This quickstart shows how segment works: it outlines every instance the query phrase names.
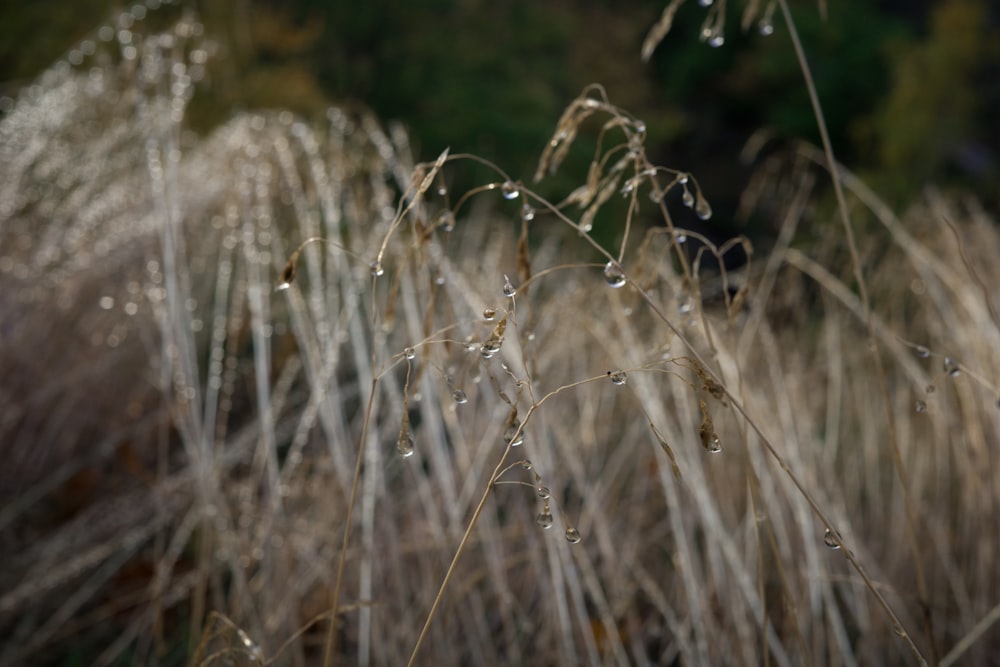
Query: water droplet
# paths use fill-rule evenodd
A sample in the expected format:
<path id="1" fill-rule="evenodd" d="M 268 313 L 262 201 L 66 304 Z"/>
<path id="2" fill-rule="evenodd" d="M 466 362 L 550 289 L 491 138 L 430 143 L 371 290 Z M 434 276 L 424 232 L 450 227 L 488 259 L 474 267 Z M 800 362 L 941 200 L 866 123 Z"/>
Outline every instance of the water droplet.
<path id="1" fill-rule="evenodd" d="M 930 350 L 926 347 L 922 345 L 918 345 L 916 349 L 916 353 L 918 357 L 923 358 L 928 358 L 930 355 Z"/>
<path id="2" fill-rule="evenodd" d="M 626 278 L 617 262 L 609 261 L 604 268 L 604 276 L 607 284 L 613 288 L 620 288 L 626 284 Z"/>
<path id="3" fill-rule="evenodd" d="M 695 209 L 696 215 L 702 220 L 708 220 L 712 215 L 712 209 L 709 203 L 699 192 Z"/>
<path id="4" fill-rule="evenodd" d="M 612 383 L 620 386 L 626 384 L 626 375 L 625 371 L 621 370 L 616 370 L 614 371 L 609 371 L 608 375 Z"/>
<path id="5" fill-rule="evenodd" d="M 516 199 L 520 195 L 520 191 L 516 184 L 510 181 L 507 181 L 502 184 L 501 189 L 502 195 L 505 199 L 510 200 Z"/>
<path id="6" fill-rule="evenodd" d="M 404 350 L 404 356 L 409 360 L 413 360 L 416 355 L 415 349 L 411 347 L 406 347 Z"/>
<path id="7" fill-rule="evenodd" d="M 894 625 L 893 630 L 895 634 L 904 639 L 907 635 L 907 632 L 899 625 Z"/>
<path id="8" fill-rule="evenodd" d="M 451 210 L 445 210 L 440 213 L 438 217 L 438 225 L 446 232 L 452 232 L 455 226 L 455 216 Z"/>
<path id="9" fill-rule="evenodd" d="M 716 48 L 721 47 L 725 41 L 724 37 L 720 34 L 714 34 L 708 39 L 708 43 L 711 47 Z"/>
<path id="10" fill-rule="evenodd" d="M 573 544 L 579 543 L 582 540 L 581 535 L 578 530 L 574 527 L 568 527 L 565 532 L 565 536 L 568 541 Z"/>
<path id="11" fill-rule="evenodd" d="M 915 401 L 915 411 L 918 413 L 925 413 L 927 409 L 927 403 L 923 400 L 919 399 Z"/>
<path id="12" fill-rule="evenodd" d="M 516 289 L 507 275 L 504 275 L 504 284 L 502 290 L 505 297 L 512 298 L 516 293 Z"/>
<path id="13" fill-rule="evenodd" d="M 536 516 L 536 524 L 543 529 L 548 529 L 552 527 L 553 523 L 553 514 L 546 508 Z"/>
<path id="14" fill-rule="evenodd" d="M 458 404 L 464 404 L 468 402 L 468 398 L 466 394 L 463 390 L 459 389 L 455 389 L 452 393 L 453 400 Z"/>
<path id="15" fill-rule="evenodd" d="M 961 370 L 959 364 L 954 360 L 950 357 L 946 357 L 943 364 L 944 370 L 948 375 L 952 377 L 956 377 L 961 374 Z"/>
<path id="16" fill-rule="evenodd" d="M 762 18 L 758 24 L 758 30 L 760 35 L 764 36 L 768 36 L 772 35 L 774 31 L 774 27 L 772 21 L 768 18 Z"/>
<path id="17" fill-rule="evenodd" d="M 381 260 L 377 259 L 370 263 L 370 273 L 372 277 L 379 277 L 384 275 L 384 268 Z"/>
<path id="18" fill-rule="evenodd" d="M 410 457 L 415 452 L 414 443 L 409 431 L 407 420 L 404 424 L 404 428 L 400 433 L 397 443 L 397 450 L 400 456 L 404 458 Z"/>
<path id="19" fill-rule="evenodd" d="M 489 336 L 480 348 L 481 355 L 485 358 L 491 358 L 495 353 L 499 351 L 502 345 L 506 324 L 506 317 L 499 320 Z"/>
<path id="20" fill-rule="evenodd" d="M 493 321 L 496 315 L 496 311 L 494 308 L 488 307 L 483 310 L 483 318 L 487 321 Z"/>
<path id="21" fill-rule="evenodd" d="M 690 208 L 694 206 L 695 200 L 694 195 L 690 191 L 685 188 L 682 197 L 682 202 L 686 207 Z"/>
<path id="22" fill-rule="evenodd" d="M 544 500 L 548 500 L 551 496 L 550 488 L 541 486 L 537 488 L 537 493 L 540 498 Z"/>
<path id="23" fill-rule="evenodd" d="M 840 549 L 840 537 L 833 532 L 829 529 L 827 529 L 824 534 L 823 541 L 826 546 L 831 549 L 836 550 Z"/>
<path id="24" fill-rule="evenodd" d="M 247 651 L 253 656 L 255 660 L 263 661 L 263 653 L 259 645 L 243 630 L 237 627 L 237 635 Z"/>
<path id="25" fill-rule="evenodd" d="M 712 5 L 713 1 L 714 0 L 698 0 L 700 6 L 704 7 L 708 7 Z"/>
<path id="26" fill-rule="evenodd" d="M 275 291 L 283 291 L 289 289 L 291 285 L 292 284 L 286 281 L 280 283 L 275 287 Z"/>
<path id="27" fill-rule="evenodd" d="M 440 185 L 437 190 L 437 194 L 440 196 L 446 196 L 448 192 L 447 188 L 443 185 Z"/>
<path id="28" fill-rule="evenodd" d="M 525 470 L 531 470 L 533 469 L 533 465 L 531 461 L 527 459 L 520 461 L 521 467 Z"/>
<path id="29" fill-rule="evenodd" d="M 525 202 L 522 207 L 521 212 L 521 216 L 523 220 L 528 222 L 532 221 L 535 217 L 536 213 L 535 209 L 529 204 Z"/>
<path id="30" fill-rule="evenodd" d="M 933 394 L 936 390 L 936 386 L 933 384 L 928 384 L 925 388 L 925 392 L 928 394 Z"/>
<path id="31" fill-rule="evenodd" d="M 516 418 L 510 423 L 505 431 L 503 438 L 504 443 L 512 447 L 516 447 L 523 444 L 523 434 L 520 423 Z"/>

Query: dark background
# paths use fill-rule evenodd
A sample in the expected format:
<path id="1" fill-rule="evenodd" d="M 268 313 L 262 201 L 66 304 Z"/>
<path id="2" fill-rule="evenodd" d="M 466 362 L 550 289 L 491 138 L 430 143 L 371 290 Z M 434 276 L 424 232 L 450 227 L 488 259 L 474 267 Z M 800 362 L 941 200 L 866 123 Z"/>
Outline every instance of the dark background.
<path id="1" fill-rule="evenodd" d="M 420 159 L 432 159 L 444 149 L 480 154 L 527 181 L 563 107 L 589 83 L 602 83 L 612 101 L 647 122 L 651 156 L 658 164 L 695 173 L 716 210 L 713 222 L 724 233 L 749 170 L 737 157 L 751 133 L 765 127 L 779 138 L 819 141 L 808 99 L 780 11 L 771 37 L 739 29 L 743 3 L 730 3 L 723 48 L 711 48 L 697 38 L 706 10 L 693 1 L 682 4 L 674 27 L 647 64 L 639 56 L 643 38 L 666 4 L 665 0 L 431 0 L 344 2 L 313 0 L 230 0 L 222 2 L 185 2 L 151 11 L 146 23 L 167 22 L 183 11 L 196 11 L 220 49 L 186 117 L 190 128 L 203 133 L 243 109 L 285 108 L 319 120 L 329 104 L 370 107 L 384 120 L 400 120 L 409 129 Z M 927 184 L 973 191 L 991 211 L 997 209 L 1000 101 L 1000 8 L 986 0 L 923 2 L 844 0 L 820 3 L 807 0 L 792 3 L 839 158 L 897 207 L 911 202 Z M 99 26 L 112 21 L 122 6 L 105 0 L 8 2 L 0 10 L 0 94 L 9 98 Z M 750 221 L 746 234 L 767 233 L 768 221 Z M 464 188 L 480 175 L 454 176 Z M 562 189 L 559 177 L 539 188 Z"/>

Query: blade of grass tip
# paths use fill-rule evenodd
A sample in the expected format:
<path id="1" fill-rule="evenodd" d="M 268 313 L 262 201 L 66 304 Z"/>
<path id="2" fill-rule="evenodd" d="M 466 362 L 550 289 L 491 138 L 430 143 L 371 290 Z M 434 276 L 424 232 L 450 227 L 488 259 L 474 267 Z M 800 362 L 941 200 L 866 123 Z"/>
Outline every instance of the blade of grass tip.
<path id="1" fill-rule="evenodd" d="M 892 459 L 903 490 L 910 546 L 916 574 L 921 606 L 924 610 L 925 629 L 935 663 L 937 655 L 930 615 L 926 581 L 916 535 L 916 525 L 911 494 L 897 439 L 895 421 L 889 398 L 886 378 L 876 337 L 871 322 L 869 297 L 861 266 L 859 254 L 850 221 L 845 197 L 825 119 L 808 63 L 787 0 L 778 0 L 806 86 L 822 142 L 852 263 L 853 270 L 866 317 L 868 336 L 874 357 L 876 374 L 886 413 Z M 928 664 L 908 633 L 903 632 L 901 636 L 914 656 L 923 665 Z M 901 629 L 898 618 L 884 602 L 883 607 L 890 615 L 895 627 Z"/>

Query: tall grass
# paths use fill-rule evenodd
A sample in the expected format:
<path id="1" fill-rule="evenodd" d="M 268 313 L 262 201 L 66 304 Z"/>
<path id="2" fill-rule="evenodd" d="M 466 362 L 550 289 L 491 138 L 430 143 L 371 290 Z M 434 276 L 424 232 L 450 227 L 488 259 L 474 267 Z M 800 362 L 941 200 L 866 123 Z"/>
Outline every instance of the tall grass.
<path id="1" fill-rule="evenodd" d="M 0 123 L 0 333 L 2 482 L 0 516 L 0 662 L 15 664 L 657 664 L 990 664 L 1000 647 L 1000 574 L 993 561 L 1000 496 L 995 478 L 1000 322 L 992 295 L 1000 233 L 977 203 L 930 190 L 908 210 L 896 214 L 840 165 L 834 165 L 857 238 L 852 249 L 823 203 L 831 159 L 810 146 L 780 145 L 761 152 L 744 208 L 766 207 L 782 224 L 773 246 L 755 255 L 745 238 L 716 247 L 683 222 L 711 216 L 710 197 L 683 168 L 654 166 L 645 154 L 646 126 L 592 87 L 570 103 L 541 155 L 538 178 L 557 170 L 583 134 L 598 147 L 578 189 L 550 202 L 503 169 L 453 147 L 433 163 L 415 164 L 404 131 L 335 108 L 320 128 L 282 112 L 239 115 L 204 139 L 186 132 L 183 114 L 207 51 L 196 20 L 187 17 L 162 36 L 130 30 L 129 43 L 92 41 L 82 67 L 59 63 L 24 92 Z M 450 174 L 476 163 L 496 176 L 471 192 L 449 192 Z M 725 272 L 725 256 L 742 252 L 752 259 L 737 276 Z M 663 221 L 652 227 L 639 222 L 651 211 Z"/>

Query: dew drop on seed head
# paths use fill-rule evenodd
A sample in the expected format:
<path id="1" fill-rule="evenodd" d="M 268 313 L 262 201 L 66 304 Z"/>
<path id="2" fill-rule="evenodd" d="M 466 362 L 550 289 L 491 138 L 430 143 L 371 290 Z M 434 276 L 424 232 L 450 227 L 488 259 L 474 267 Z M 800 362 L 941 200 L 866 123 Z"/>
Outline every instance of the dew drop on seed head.
<path id="1" fill-rule="evenodd" d="M 956 377 L 961 374 L 961 370 L 958 364 L 955 360 L 950 357 L 946 357 L 944 361 L 943 367 L 945 372 L 952 377 Z"/>
<path id="2" fill-rule="evenodd" d="M 921 414 L 926 412 L 927 408 L 927 404 L 923 399 L 919 399 L 915 401 L 915 411 Z"/>
<path id="3" fill-rule="evenodd" d="M 916 349 L 916 353 L 918 357 L 923 358 L 928 358 L 930 355 L 930 350 L 926 347 L 922 345 L 918 345 Z"/>
<path id="4" fill-rule="evenodd" d="M 400 456 L 404 458 L 410 457 L 415 452 L 414 443 L 412 437 L 410 436 L 409 429 L 404 427 L 404 428 L 401 432 L 397 441 L 397 450 Z"/>
<path id="5" fill-rule="evenodd" d="M 520 429 L 520 423 L 516 420 L 507 427 L 503 439 L 504 443 L 512 447 L 516 447 L 523 444 L 523 433 Z"/>
<path id="6" fill-rule="evenodd" d="M 511 281 L 507 275 L 504 275 L 504 284 L 502 289 L 504 296 L 509 298 L 513 297 L 516 293 L 516 289 Z"/>
<path id="7" fill-rule="evenodd" d="M 620 386 L 626 384 L 626 375 L 625 371 L 621 370 L 616 370 L 614 371 L 609 371 L 608 375 L 612 383 Z"/>
<path id="8" fill-rule="evenodd" d="M 534 208 L 526 202 L 522 205 L 521 216 L 523 220 L 528 222 L 532 221 L 535 217 L 536 213 Z"/>
<path id="9" fill-rule="evenodd" d="M 494 308 L 488 307 L 483 310 L 483 318 L 487 321 L 493 321 L 496 315 L 496 311 Z"/>
<path id="10" fill-rule="evenodd" d="M 551 493 L 548 487 L 541 486 L 537 488 L 537 494 L 542 500 L 547 500 L 551 497 Z"/>
<path id="11" fill-rule="evenodd" d="M 695 212 L 699 219 L 704 220 L 710 219 L 712 215 L 712 208 L 706 199 L 699 193 L 699 194 L 695 208 Z"/>
<path id="12" fill-rule="evenodd" d="M 836 550 L 840 549 L 840 545 L 839 536 L 837 536 L 829 529 L 827 529 L 824 534 L 823 541 L 826 546 L 831 549 Z"/>
<path id="13" fill-rule="evenodd" d="M 573 544 L 579 543 L 581 540 L 581 536 L 578 530 L 574 527 L 568 527 L 565 532 L 565 536 L 568 541 Z"/>
<path id="14" fill-rule="evenodd" d="M 460 389 L 455 389 L 452 393 L 452 397 L 456 404 L 464 404 L 468 402 L 468 398 L 466 393 Z"/>
<path id="15" fill-rule="evenodd" d="M 376 259 L 370 263 L 370 273 L 372 277 L 379 277 L 384 275 L 384 268 L 381 260 Z"/>
<path id="16" fill-rule="evenodd" d="M 519 196 L 520 192 L 517 186 L 512 181 L 507 181 L 502 184 L 501 189 L 502 195 L 505 199 L 510 200 L 516 199 Z"/>
<path id="17" fill-rule="evenodd" d="M 546 508 L 536 516 L 536 524 L 543 529 L 548 529 L 552 527 L 553 523 L 553 514 Z"/>
<path id="18" fill-rule="evenodd" d="M 626 278 L 617 262 L 609 261 L 604 268 L 604 276 L 607 284 L 613 288 L 620 288 L 626 284 Z"/>
<path id="19" fill-rule="evenodd" d="M 415 349 L 411 347 L 406 347 L 404 350 L 404 356 L 409 360 L 413 360 L 416 355 Z"/>
<path id="20" fill-rule="evenodd" d="M 694 196 L 689 190 L 685 189 L 682 195 L 682 202 L 686 207 L 690 208 L 694 206 L 695 200 Z"/>

